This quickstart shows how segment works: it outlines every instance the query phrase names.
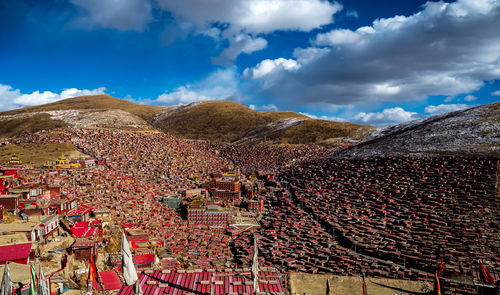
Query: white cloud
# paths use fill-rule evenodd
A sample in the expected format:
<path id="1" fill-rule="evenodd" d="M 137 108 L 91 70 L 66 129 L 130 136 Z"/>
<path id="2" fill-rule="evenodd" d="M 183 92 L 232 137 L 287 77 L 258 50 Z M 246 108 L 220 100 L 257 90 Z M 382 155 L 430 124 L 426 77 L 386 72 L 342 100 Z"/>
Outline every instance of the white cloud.
<path id="1" fill-rule="evenodd" d="M 267 59 L 262 61 L 253 68 L 246 68 L 243 72 L 243 76 L 246 77 L 255 79 L 263 77 L 269 74 L 278 68 L 288 71 L 294 71 L 299 70 L 300 66 L 295 60 L 291 59 L 278 58 L 274 60 Z"/>
<path id="2" fill-rule="evenodd" d="M 213 58 L 212 61 L 216 64 L 226 66 L 231 64 L 237 57 L 240 53 L 244 53 L 249 54 L 256 51 L 261 50 L 267 47 L 267 41 L 263 38 L 260 37 L 254 38 L 250 35 L 244 34 L 237 34 L 229 38 L 230 47 L 224 49 L 219 56 Z"/>
<path id="3" fill-rule="evenodd" d="M 213 23 L 221 23 L 228 24 L 238 31 L 242 30 L 251 34 L 268 33 L 279 30 L 289 30 L 308 31 L 333 22 L 333 15 L 343 8 L 339 3 L 322 0 L 228 0 L 209 1 L 189 0 L 178 1 L 170 0 L 157 0 L 161 8 L 172 12 L 174 16 L 179 20 L 192 22 L 200 28 L 210 27 Z"/>
<path id="4" fill-rule="evenodd" d="M 278 107 L 273 104 L 265 105 L 259 105 L 250 104 L 249 107 L 250 109 L 258 111 L 278 111 Z"/>
<path id="5" fill-rule="evenodd" d="M 378 85 L 374 85 L 373 93 L 377 94 L 386 95 L 391 95 L 398 94 L 401 90 L 402 89 L 398 86 L 391 86 L 387 84 L 376 84 Z"/>
<path id="6" fill-rule="evenodd" d="M 80 8 L 85 12 L 74 20 L 75 25 L 90 28 L 96 27 L 111 28 L 121 30 L 134 30 L 140 32 L 144 30 L 145 28 L 153 19 L 151 12 L 152 8 L 151 3 L 147 0 L 70 0 L 71 3 Z"/>
<path id="7" fill-rule="evenodd" d="M 495 91 L 490 94 L 493 96 L 500 96 L 500 90 L 496 91 Z"/>
<path id="8" fill-rule="evenodd" d="M 472 95 L 468 95 L 464 97 L 464 100 L 468 102 L 472 101 L 477 100 L 477 97 Z"/>
<path id="9" fill-rule="evenodd" d="M 320 34 L 310 42 L 315 45 L 325 45 L 325 48 L 310 47 L 296 52 L 309 53 L 313 58 L 304 63 L 299 61 L 301 68 L 293 72 L 277 68 L 259 82 L 264 86 L 256 87 L 254 93 L 272 100 L 277 106 L 282 101 L 294 105 L 321 103 L 340 105 L 350 105 L 373 101 L 398 101 L 423 100 L 430 95 L 441 95 L 450 97 L 449 101 L 458 95 L 475 91 L 484 86 L 484 81 L 500 79 L 500 30 L 500 1 L 484 0 L 459 0 L 453 3 L 437 2 L 427 2 L 419 12 L 409 16 L 398 16 L 375 20 L 370 27 L 361 27 L 356 30 L 336 29 L 330 32 Z"/>
<path id="10" fill-rule="evenodd" d="M 420 118 L 422 116 L 415 112 L 409 112 L 400 107 L 396 107 L 392 108 L 383 109 L 382 112 L 371 112 L 369 113 L 361 112 L 354 116 L 353 122 L 359 123 L 379 126 L 383 125 L 396 124 Z"/>
<path id="11" fill-rule="evenodd" d="M 329 32 L 321 34 L 318 34 L 314 43 L 317 45 L 337 45 L 344 44 L 355 43 L 361 40 L 361 35 L 356 32 L 346 29 L 336 29 L 338 30 L 333 30 Z"/>
<path id="12" fill-rule="evenodd" d="M 198 101 L 215 100 L 226 100 L 230 99 L 235 100 L 239 100 L 238 85 L 235 69 L 233 68 L 228 68 L 226 69 L 221 69 L 214 72 L 204 79 L 198 82 L 178 87 L 174 91 L 165 93 L 159 96 L 156 100 L 151 102 L 155 104 L 172 105 L 185 104 Z"/>
<path id="13" fill-rule="evenodd" d="M 29 94 L 22 94 L 19 89 L 14 89 L 10 86 L 0 84 L 0 110 L 7 110 L 49 103 L 68 98 L 86 95 L 104 94 L 106 89 L 107 88 L 102 87 L 92 90 L 72 88 L 64 89 L 60 94 L 49 91 L 42 91 L 36 90 Z"/>
<path id="14" fill-rule="evenodd" d="M 424 112 L 433 115 L 451 112 L 471 107 L 470 105 L 464 104 L 441 104 L 436 106 L 432 105 L 427 106 L 424 110 Z"/>
<path id="15" fill-rule="evenodd" d="M 333 15 L 343 9 L 341 4 L 324 0 L 224 0 L 210 1 L 188 0 L 179 1 L 167 0 L 157 0 L 160 8 L 171 12 L 178 23 L 192 23 L 198 33 L 213 37 L 217 41 L 224 39 L 229 41 L 229 46 L 222 51 L 219 56 L 212 59 L 215 64 L 228 66 L 242 53 L 249 54 L 267 47 L 267 42 L 262 35 L 281 30 L 294 30 L 307 32 L 331 23 L 333 19 Z M 217 26 L 217 31 L 211 30 Z"/>

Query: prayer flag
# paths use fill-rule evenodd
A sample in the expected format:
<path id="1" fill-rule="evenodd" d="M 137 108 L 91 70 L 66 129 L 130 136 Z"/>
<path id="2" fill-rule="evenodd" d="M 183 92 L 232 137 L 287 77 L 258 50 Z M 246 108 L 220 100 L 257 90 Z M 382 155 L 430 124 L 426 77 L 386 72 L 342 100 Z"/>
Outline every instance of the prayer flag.
<path id="1" fill-rule="evenodd" d="M 36 285 L 36 279 L 35 268 L 33 264 L 31 264 L 30 267 L 31 271 L 30 280 L 30 285 L 29 294 L 31 295 L 35 295 L 37 294 Z"/>
<path id="2" fill-rule="evenodd" d="M 0 295 L 12 295 L 12 289 L 13 285 L 11 280 L 10 279 L 10 271 L 8 265 L 8 261 L 5 265 L 3 277 L 1 286 L 0 291 Z"/>

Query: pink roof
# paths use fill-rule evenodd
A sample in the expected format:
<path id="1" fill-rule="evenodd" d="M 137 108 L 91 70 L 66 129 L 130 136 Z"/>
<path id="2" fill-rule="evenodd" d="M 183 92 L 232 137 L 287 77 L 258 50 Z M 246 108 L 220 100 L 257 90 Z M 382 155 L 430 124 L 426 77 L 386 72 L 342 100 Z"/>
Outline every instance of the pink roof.
<path id="1" fill-rule="evenodd" d="M 117 290 L 121 288 L 123 284 L 120 279 L 118 275 L 115 271 L 111 270 L 112 271 L 103 271 L 99 272 L 99 274 L 105 290 Z"/>
<path id="2" fill-rule="evenodd" d="M 244 284 L 247 282 L 253 282 L 250 273 L 241 274 L 234 271 L 228 273 L 218 270 L 212 273 L 205 270 L 200 272 L 184 273 L 178 273 L 176 269 L 173 269 L 168 273 L 156 270 L 151 273 L 142 272 L 139 276 L 139 281 L 144 295 L 165 294 L 184 294 L 188 293 L 203 294 L 208 294 L 211 289 L 214 295 L 233 293 L 244 294 L 253 294 L 253 284 Z M 284 292 L 282 281 L 276 271 L 260 271 L 260 275 L 266 282 L 275 281 L 272 283 L 259 282 L 259 289 L 263 292 L 273 293 Z M 134 295 L 134 286 L 129 286 L 123 285 L 121 289 L 117 292 L 117 295 Z M 148 284 L 147 281 L 156 281 L 156 284 Z M 215 281 L 222 282 L 216 284 Z M 209 284 L 201 283 L 203 281 Z M 241 282 L 236 284 L 233 282 Z M 212 288 L 210 287 L 211 282 Z"/>
<path id="3" fill-rule="evenodd" d="M 4 246 L 0 246 L 0 262 L 10 261 L 14 261 L 28 258 L 31 250 L 31 243 L 23 243 L 25 244 L 8 245 Z"/>

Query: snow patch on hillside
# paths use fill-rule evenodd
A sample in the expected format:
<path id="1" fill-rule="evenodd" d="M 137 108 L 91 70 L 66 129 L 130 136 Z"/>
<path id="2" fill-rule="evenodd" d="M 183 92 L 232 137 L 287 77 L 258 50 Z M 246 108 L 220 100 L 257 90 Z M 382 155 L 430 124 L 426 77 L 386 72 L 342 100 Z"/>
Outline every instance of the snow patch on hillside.
<path id="1" fill-rule="evenodd" d="M 362 142 L 355 146 L 343 149 L 334 155 L 341 157 L 362 157 L 408 155 L 423 155 L 449 153 L 500 155 L 500 103 L 496 103 L 429 117 L 388 127 L 376 129 L 366 136 Z"/>
<path id="2" fill-rule="evenodd" d="M 77 127 L 86 127 L 91 126 L 113 128 L 123 128 L 147 130 L 152 128 L 142 119 L 123 110 L 57 110 L 53 111 L 35 112 L 12 115 L 6 115 L 0 116 L 0 120 L 6 120 L 20 118 L 27 118 L 39 114 L 49 114 L 51 119 L 64 121 L 69 125 Z"/>

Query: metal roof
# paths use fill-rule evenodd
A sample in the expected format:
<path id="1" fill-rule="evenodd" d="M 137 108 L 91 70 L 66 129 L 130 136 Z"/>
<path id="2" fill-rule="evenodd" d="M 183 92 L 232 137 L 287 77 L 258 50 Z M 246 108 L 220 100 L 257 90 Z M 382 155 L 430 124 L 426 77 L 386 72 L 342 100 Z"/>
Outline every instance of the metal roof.
<path id="1" fill-rule="evenodd" d="M 0 246 L 0 253 L 2 253 L 0 256 L 0 260 L 1 262 L 10 261 L 14 261 L 28 258 L 30 254 L 31 248 L 32 243 L 24 243 L 22 244 L 8 245 L 4 246 Z"/>
<path id="2" fill-rule="evenodd" d="M 166 270 L 144 271 L 140 274 L 139 279 L 144 295 L 152 295 L 167 294 L 174 295 L 197 294 L 212 294 L 216 295 L 223 294 L 253 294 L 253 281 L 250 272 L 237 271 L 232 269 L 228 271 L 222 270 L 216 270 L 212 271 L 206 270 L 197 270 L 167 269 Z M 282 282 L 281 275 L 275 271 L 259 271 L 259 286 L 260 292 L 277 294 L 285 294 Z M 116 295 L 133 295 L 134 291 L 134 285 L 129 286 L 123 285 Z"/>

